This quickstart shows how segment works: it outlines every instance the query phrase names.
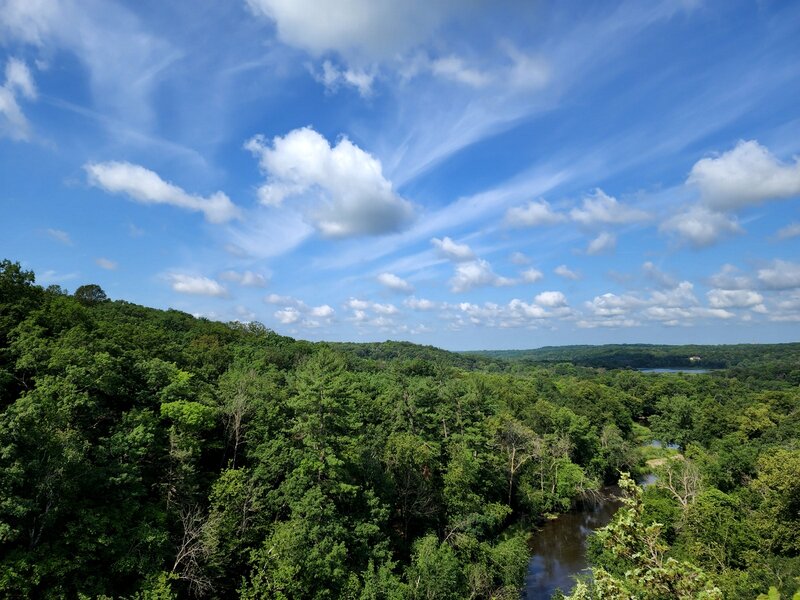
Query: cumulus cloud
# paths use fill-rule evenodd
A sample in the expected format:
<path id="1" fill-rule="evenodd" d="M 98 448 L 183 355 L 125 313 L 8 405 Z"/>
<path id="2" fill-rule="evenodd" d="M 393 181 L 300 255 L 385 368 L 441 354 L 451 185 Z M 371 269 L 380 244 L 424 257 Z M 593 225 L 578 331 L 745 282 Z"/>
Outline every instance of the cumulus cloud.
<path id="1" fill-rule="evenodd" d="M 545 291 L 535 296 L 534 301 L 537 305 L 545 307 L 554 308 L 565 306 L 568 304 L 565 295 L 559 291 Z"/>
<path id="2" fill-rule="evenodd" d="M 414 289 L 410 283 L 396 275 L 391 273 L 380 273 L 377 278 L 379 283 L 380 283 L 389 289 L 398 292 L 408 294 L 413 293 Z"/>
<path id="3" fill-rule="evenodd" d="M 511 208 L 506 212 L 505 220 L 508 225 L 516 227 L 529 227 L 554 224 L 564 221 L 566 218 L 563 214 L 553 211 L 550 206 L 545 200 L 529 201 L 526 205 Z"/>
<path id="4" fill-rule="evenodd" d="M 707 294 L 709 305 L 713 308 L 747 308 L 762 304 L 764 300 L 763 296 L 756 291 L 743 289 L 738 290 L 712 289 Z"/>
<path id="5" fill-rule="evenodd" d="M 272 293 L 263 298 L 266 303 L 282 307 L 272 314 L 281 324 L 287 325 L 296 324 L 306 329 L 315 329 L 331 323 L 335 315 L 335 309 L 326 304 L 315 306 L 309 306 L 302 300 L 289 296 L 284 296 Z"/>
<path id="6" fill-rule="evenodd" d="M 599 225 L 620 224 L 626 224 L 648 220 L 651 216 L 644 211 L 622 204 L 615 198 L 608 195 L 599 188 L 590 195 L 584 197 L 580 208 L 574 208 L 569 212 L 572 220 L 584 226 L 590 227 Z"/>
<path id="7" fill-rule="evenodd" d="M 524 282 L 529 283 L 535 283 L 543 278 L 543 273 L 535 268 L 530 268 L 521 272 L 521 277 Z"/>
<path id="8" fill-rule="evenodd" d="M 232 282 L 245 287 L 250 287 L 261 288 L 266 287 L 268 280 L 266 276 L 249 270 L 241 271 L 228 270 L 223 272 L 218 276 L 225 281 Z"/>
<path id="9" fill-rule="evenodd" d="M 475 259 L 475 255 L 468 245 L 455 242 L 449 237 L 444 237 L 443 239 L 433 238 L 430 240 L 433 245 L 441 256 L 453 261 L 470 261 Z"/>
<path id="10" fill-rule="evenodd" d="M 108 270 L 116 270 L 118 267 L 118 263 L 106 258 L 100 257 L 95 259 L 95 263 L 102 268 Z"/>
<path id="11" fill-rule="evenodd" d="M 693 167 L 687 180 L 688 184 L 696 186 L 700 191 L 704 203 L 713 209 L 722 211 L 737 210 L 749 205 L 758 204 L 768 200 L 788 198 L 800 195 L 800 159 L 796 159 L 792 164 L 783 163 L 755 140 L 738 142 L 734 148 L 718 156 L 701 159 Z"/>
<path id="12" fill-rule="evenodd" d="M 30 71 L 25 63 L 15 58 L 11 58 L 6 62 L 4 83 L 0 88 L 0 136 L 6 136 L 19 141 L 30 139 L 30 127 L 19 103 L 20 97 L 30 100 L 35 100 L 37 96 L 36 88 Z"/>
<path id="13" fill-rule="evenodd" d="M 360 327 L 364 326 L 368 326 L 383 330 L 389 330 L 393 328 L 397 325 L 395 318 L 400 315 L 400 310 L 394 304 L 388 303 L 379 303 L 368 300 L 356 298 L 350 298 L 344 304 L 344 308 L 351 311 L 350 315 L 347 319 Z"/>
<path id="14" fill-rule="evenodd" d="M 321 318 L 330 318 L 335 314 L 335 310 L 330 306 L 326 304 L 325 305 L 315 306 L 310 309 L 309 314 L 314 317 Z"/>
<path id="15" fill-rule="evenodd" d="M 320 55 L 332 51 L 354 60 L 382 59 L 406 50 L 427 37 L 455 10 L 461 9 L 461 3 L 453 0 L 389 2 L 368 0 L 247 0 L 247 4 L 255 15 L 268 18 L 275 23 L 279 39 L 286 44 L 305 50 L 314 55 Z"/>
<path id="16" fill-rule="evenodd" d="M 227 290 L 218 282 L 210 278 L 177 273 L 173 273 L 168 275 L 173 291 L 184 294 L 223 297 L 227 296 Z"/>
<path id="17" fill-rule="evenodd" d="M 585 305 L 593 316 L 606 318 L 610 317 L 614 318 L 627 315 L 631 311 L 637 309 L 647 304 L 647 301 L 643 300 L 636 296 L 631 294 L 619 295 L 611 293 L 607 293 L 594 297 L 592 301 L 585 303 Z"/>
<path id="18" fill-rule="evenodd" d="M 413 310 L 420 311 L 428 311 L 436 309 L 438 307 L 438 303 L 427 299 L 421 298 L 412 297 L 404 300 L 404 305 Z"/>
<path id="19" fill-rule="evenodd" d="M 588 244 L 586 252 L 590 255 L 596 255 L 611 252 L 616 248 L 617 240 L 616 236 L 607 232 L 602 232 Z"/>
<path id="20" fill-rule="evenodd" d="M 123 194 L 140 203 L 147 204 L 166 204 L 192 211 L 202 212 L 208 222 L 217 224 L 226 222 L 240 217 L 240 211 L 223 192 L 217 192 L 207 197 L 189 194 L 181 188 L 164 180 L 156 173 L 141 166 L 125 162 L 112 161 L 100 163 L 87 163 L 84 167 L 90 184 L 113 194 Z"/>
<path id="21" fill-rule="evenodd" d="M 282 324 L 291 324 L 295 323 L 300 320 L 301 316 L 300 311 L 293 307 L 288 307 L 274 312 L 274 317 Z"/>
<path id="22" fill-rule="evenodd" d="M 710 284 L 715 288 L 727 290 L 733 290 L 746 289 L 752 287 L 752 282 L 750 278 L 742 274 L 737 267 L 731 264 L 724 264 L 718 272 L 712 275 L 709 279 Z"/>
<path id="23" fill-rule="evenodd" d="M 451 329 L 458 329 L 467 324 L 478 326 L 498 327 L 503 328 L 536 327 L 550 320 L 568 318 L 572 316 L 572 311 L 565 303 L 554 306 L 548 306 L 535 302 L 529 303 L 519 299 L 513 299 L 505 305 L 489 302 L 480 305 L 467 302 L 463 302 L 453 307 L 457 311 L 444 317 L 451 320 Z"/>
<path id="24" fill-rule="evenodd" d="M 391 182 L 383 177 L 381 162 L 342 136 L 333 147 L 322 135 L 309 127 L 304 127 L 274 138 L 270 143 L 262 136 L 254 136 L 244 146 L 257 157 L 261 169 L 267 176 L 267 182 L 258 189 L 261 204 L 278 207 L 291 197 L 305 202 L 303 208 L 308 219 L 325 237 L 340 238 L 367 235 L 376 235 L 399 231 L 411 222 L 414 212 L 411 203 L 397 195 L 393 190 Z"/>
<path id="25" fill-rule="evenodd" d="M 576 280 L 580 279 L 580 275 L 576 272 L 570 269 L 565 265 L 560 265 L 553 270 L 555 274 L 566 279 L 572 280 Z"/>
<path id="26" fill-rule="evenodd" d="M 647 296 L 634 293 L 620 295 L 608 293 L 597 296 L 591 301 L 584 304 L 586 310 L 585 317 L 577 324 L 581 327 L 622 327 L 639 325 L 644 321 L 654 321 L 668 326 L 689 325 L 698 319 L 731 319 L 737 315 L 727 308 L 751 308 L 755 310 L 763 299 L 758 295 L 740 294 L 736 292 L 729 293 L 724 290 L 714 290 L 708 294 L 709 307 L 701 306 L 693 291 L 694 287 L 691 282 L 683 281 L 671 289 L 653 291 Z"/>
<path id="27" fill-rule="evenodd" d="M 713 211 L 701 206 L 695 206 L 682 213 L 677 214 L 663 222 L 659 227 L 660 231 L 673 235 L 697 248 L 710 246 L 726 236 L 742 233 L 742 229 L 734 219 L 722 213 Z"/>
<path id="28" fill-rule="evenodd" d="M 459 293 L 468 291 L 477 287 L 488 286 L 507 286 L 516 283 L 512 280 L 495 274 L 488 262 L 482 259 L 461 263 L 457 265 L 454 275 L 450 280 L 450 289 L 455 293 Z"/>
<path id="29" fill-rule="evenodd" d="M 757 275 L 758 279 L 765 288 L 776 290 L 786 290 L 800 288 L 800 264 L 777 259 L 769 266 L 758 270 Z"/>

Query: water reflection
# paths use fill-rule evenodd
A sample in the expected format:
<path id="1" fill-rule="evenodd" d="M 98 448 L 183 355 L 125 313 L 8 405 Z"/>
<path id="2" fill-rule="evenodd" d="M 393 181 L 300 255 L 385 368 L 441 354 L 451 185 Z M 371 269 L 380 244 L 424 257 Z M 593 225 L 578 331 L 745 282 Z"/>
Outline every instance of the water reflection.
<path id="1" fill-rule="evenodd" d="M 587 505 L 580 509 L 560 516 L 556 519 L 545 523 L 535 535 L 531 545 L 533 556 L 529 564 L 522 598 L 529 600 L 548 599 L 558 588 L 567 593 L 574 585 L 574 576 L 589 567 L 586 555 L 586 541 L 589 533 L 608 524 L 621 504 L 614 496 L 620 492 L 615 485 L 603 489 L 603 498 L 599 503 Z"/>

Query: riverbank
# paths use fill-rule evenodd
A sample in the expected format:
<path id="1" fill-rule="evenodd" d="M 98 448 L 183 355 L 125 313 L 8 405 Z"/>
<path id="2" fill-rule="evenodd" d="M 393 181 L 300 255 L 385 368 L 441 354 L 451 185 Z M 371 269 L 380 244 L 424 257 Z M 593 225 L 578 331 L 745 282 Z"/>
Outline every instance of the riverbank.
<path id="1" fill-rule="evenodd" d="M 530 546 L 532 553 L 521 595 L 522 600 L 550 599 L 558 590 L 568 594 L 575 584 L 575 577 L 590 567 L 587 555 L 587 542 L 591 533 L 609 524 L 621 505 L 618 485 L 603 486 L 595 502 L 586 500 L 572 510 L 546 522 L 533 534 Z M 655 481 L 653 470 L 669 461 L 683 458 L 675 446 L 665 445 L 654 439 L 649 428 L 637 423 L 634 430 L 637 447 L 636 467 L 632 469 L 636 479 L 641 486 L 652 485 Z"/>

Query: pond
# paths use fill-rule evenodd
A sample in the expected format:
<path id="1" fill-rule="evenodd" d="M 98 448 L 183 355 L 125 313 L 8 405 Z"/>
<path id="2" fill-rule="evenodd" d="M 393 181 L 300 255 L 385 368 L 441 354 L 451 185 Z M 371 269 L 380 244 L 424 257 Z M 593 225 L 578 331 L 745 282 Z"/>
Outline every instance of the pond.
<path id="1" fill-rule="evenodd" d="M 567 594 L 574 585 L 574 576 L 589 567 L 586 555 L 586 545 L 588 536 L 591 532 L 608 524 L 622 503 L 615 497 L 619 492 L 619 488 L 615 486 L 603 487 L 601 500 L 565 514 L 545 523 L 534 536 L 531 545 L 533 555 L 529 564 L 522 595 L 525 600 L 547 600 L 558 588 Z"/>

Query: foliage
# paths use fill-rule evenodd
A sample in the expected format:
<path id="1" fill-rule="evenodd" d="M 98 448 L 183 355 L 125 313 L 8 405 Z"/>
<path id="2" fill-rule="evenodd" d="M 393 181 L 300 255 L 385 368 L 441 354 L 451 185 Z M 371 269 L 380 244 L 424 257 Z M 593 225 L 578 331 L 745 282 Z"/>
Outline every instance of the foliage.
<path id="1" fill-rule="evenodd" d="M 243 598 L 331 599 L 514 598 L 526 572 L 528 524 L 565 510 L 648 457 L 660 480 L 642 494 L 625 482 L 631 495 L 612 527 L 590 541 L 596 583 L 578 585 L 573 597 L 687 597 L 691 596 L 753 598 L 771 587 L 787 598 L 796 590 L 800 571 L 800 449 L 800 396 L 794 346 L 671 348 L 621 348 L 616 356 L 656 356 L 668 361 L 690 350 L 733 368 L 710 376 L 656 375 L 580 367 L 608 357 L 610 349 L 547 349 L 535 361 L 471 356 L 396 341 L 379 344 L 313 344 L 281 336 L 259 324 L 217 323 L 172 310 L 161 311 L 107 299 L 99 286 L 84 286 L 72 294 L 35 285 L 34 274 L 9 261 L 0 261 L 0 597 Z M 653 434 L 681 449 L 646 453 L 636 449 Z"/>

